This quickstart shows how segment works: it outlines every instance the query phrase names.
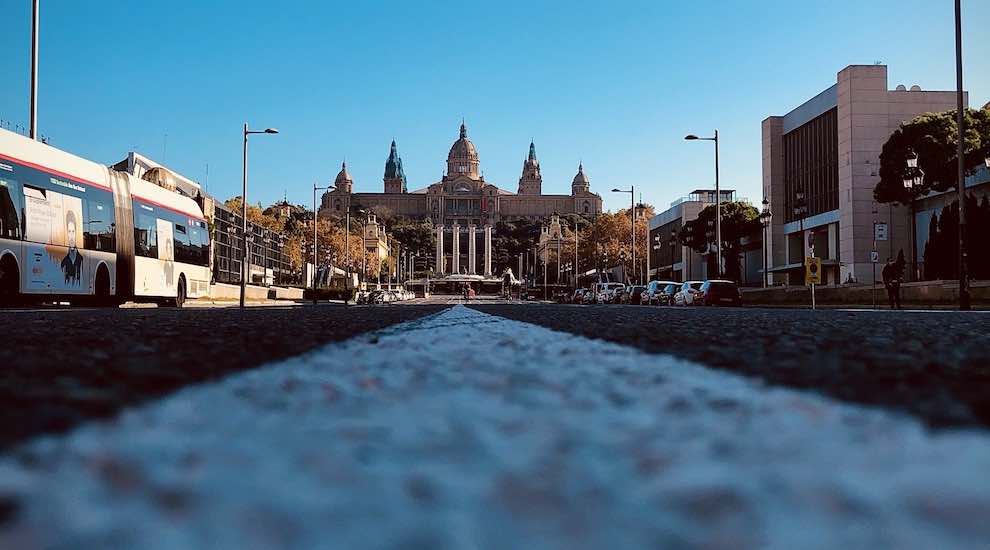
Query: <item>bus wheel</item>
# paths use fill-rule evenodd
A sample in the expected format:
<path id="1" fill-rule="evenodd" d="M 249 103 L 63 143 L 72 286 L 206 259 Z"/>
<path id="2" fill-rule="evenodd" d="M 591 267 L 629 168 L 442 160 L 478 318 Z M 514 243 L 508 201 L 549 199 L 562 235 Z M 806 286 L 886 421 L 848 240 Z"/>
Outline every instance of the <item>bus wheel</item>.
<path id="1" fill-rule="evenodd" d="M 108 271 L 106 267 L 101 265 L 98 269 L 95 281 L 95 292 L 94 301 L 96 306 L 101 307 L 109 307 L 115 305 L 110 294 L 110 279 Z"/>
<path id="2" fill-rule="evenodd" d="M 0 306 L 11 306 L 17 304 L 19 295 L 19 274 L 16 263 L 12 256 L 8 255 L 0 259 Z"/>

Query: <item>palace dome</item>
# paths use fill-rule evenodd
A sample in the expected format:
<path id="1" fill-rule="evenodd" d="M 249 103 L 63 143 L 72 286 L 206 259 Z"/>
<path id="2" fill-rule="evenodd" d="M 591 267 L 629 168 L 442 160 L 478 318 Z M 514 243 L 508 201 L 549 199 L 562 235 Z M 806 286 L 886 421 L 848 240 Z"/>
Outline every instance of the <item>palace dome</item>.
<path id="1" fill-rule="evenodd" d="M 589 179 L 583 171 L 583 162 L 579 166 L 579 170 L 572 181 L 572 185 L 589 185 Z"/>
<path id="2" fill-rule="evenodd" d="M 479 179 L 479 157 L 476 149 L 474 145 L 468 138 L 465 124 L 461 122 L 459 138 L 453 144 L 449 152 L 447 161 L 448 169 L 448 174 L 452 177 L 460 175 L 468 176 L 473 179 Z"/>
<path id="3" fill-rule="evenodd" d="M 460 132 L 459 139 L 454 142 L 448 154 L 448 160 L 465 160 L 478 161 L 478 154 L 475 146 L 467 137 L 466 127 L 463 123 L 460 127 Z"/>
<path id="4" fill-rule="evenodd" d="M 335 179 L 335 185 L 348 184 L 354 183 L 347 170 L 346 166 L 346 162 L 342 162 L 342 167 Z"/>

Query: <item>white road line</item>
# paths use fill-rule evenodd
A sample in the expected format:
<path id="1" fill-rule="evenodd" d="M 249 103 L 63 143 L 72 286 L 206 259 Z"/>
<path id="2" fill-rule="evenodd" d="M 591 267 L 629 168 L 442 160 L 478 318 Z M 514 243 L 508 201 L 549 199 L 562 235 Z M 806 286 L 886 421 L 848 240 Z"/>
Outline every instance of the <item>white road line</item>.
<path id="1" fill-rule="evenodd" d="M 983 548 L 990 535 L 990 434 L 978 430 L 929 433 L 912 418 L 840 403 L 816 395 L 776 388 L 686 362 L 487 315 L 457 305 L 443 313 L 326 347 L 309 354 L 178 393 L 159 402 L 129 411 L 113 422 L 87 425 L 66 436 L 37 439 L 0 462 L 0 494 L 20 503 L 16 517 L 0 528 L 0 547 L 227 548 L 653 548 L 668 547 L 783 548 Z"/>

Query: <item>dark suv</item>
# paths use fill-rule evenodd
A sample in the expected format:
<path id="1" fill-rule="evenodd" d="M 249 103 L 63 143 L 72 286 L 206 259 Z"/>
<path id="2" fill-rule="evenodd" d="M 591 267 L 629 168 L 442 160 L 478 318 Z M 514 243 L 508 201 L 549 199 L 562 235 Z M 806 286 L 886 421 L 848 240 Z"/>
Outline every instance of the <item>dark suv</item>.
<path id="1" fill-rule="evenodd" d="M 742 301 L 740 292 L 736 283 L 732 281 L 722 280 L 708 280 L 703 283 L 700 289 L 699 304 L 709 306 L 717 305 L 742 306 Z"/>

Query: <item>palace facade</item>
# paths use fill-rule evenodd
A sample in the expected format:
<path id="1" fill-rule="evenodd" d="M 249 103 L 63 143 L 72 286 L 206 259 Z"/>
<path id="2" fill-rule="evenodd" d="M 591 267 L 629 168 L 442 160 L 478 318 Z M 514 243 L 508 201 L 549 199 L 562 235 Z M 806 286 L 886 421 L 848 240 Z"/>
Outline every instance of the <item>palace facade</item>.
<path id="1" fill-rule="evenodd" d="M 452 146 L 448 154 L 446 174 L 438 181 L 424 188 L 408 191 L 401 159 L 394 141 L 385 164 L 382 193 L 353 193 L 353 181 L 344 163 L 335 180 L 335 189 L 323 195 L 320 210 L 321 215 L 343 215 L 348 207 L 383 212 L 420 219 L 429 219 L 438 225 L 484 226 L 493 225 L 502 219 L 548 219 L 554 214 L 576 213 L 592 217 L 602 212 L 602 199 L 598 194 L 591 192 L 589 180 L 581 165 L 573 179 L 570 195 L 542 194 L 542 178 L 534 144 L 530 144 L 528 157 L 524 161 L 516 192 L 512 192 L 486 181 L 480 170 L 479 156 L 475 145 L 468 139 L 466 126 L 462 123 L 459 137 Z"/>
<path id="2" fill-rule="evenodd" d="M 548 220 L 555 214 L 575 213 L 592 218 L 602 212 L 602 197 L 590 190 L 590 182 L 581 164 L 571 183 L 571 194 L 542 194 L 542 178 L 534 144 L 530 144 L 515 193 L 486 181 L 480 170 L 480 161 L 476 146 L 468 139 L 466 127 L 462 122 L 458 138 L 448 152 L 446 173 L 440 180 L 424 188 L 409 191 L 401 160 L 394 140 L 384 167 L 383 193 L 353 193 L 353 181 L 344 163 L 334 182 L 335 189 L 323 194 L 319 215 L 343 216 L 349 209 L 352 213 L 358 209 L 432 221 L 437 231 L 436 272 L 441 273 L 491 274 L 491 237 L 493 225 L 502 220 L 525 219 Z M 482 244 L 476 243 L 476 234 L 483 237 Z M 478 249 L 483 250 L 483 258 L 478 258 Z M 445 234 L 450 240 L 445 247 Z"/>

